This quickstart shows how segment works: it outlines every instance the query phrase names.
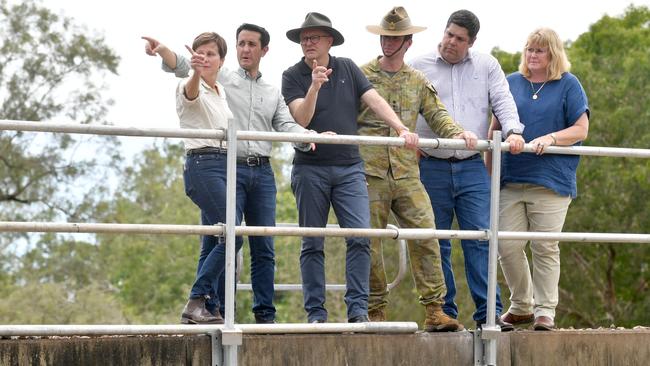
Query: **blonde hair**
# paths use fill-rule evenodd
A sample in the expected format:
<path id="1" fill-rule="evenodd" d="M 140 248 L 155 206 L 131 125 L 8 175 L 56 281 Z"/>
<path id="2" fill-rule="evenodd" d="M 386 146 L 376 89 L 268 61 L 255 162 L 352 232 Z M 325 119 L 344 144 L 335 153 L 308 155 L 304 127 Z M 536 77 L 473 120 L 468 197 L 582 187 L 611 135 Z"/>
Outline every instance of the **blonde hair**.
<path id="1" fill-rule="evenodd" d="M 519 67 L 520 73 L 527 77 L 532 76 L 526 62 L 526 49 L 533 46 L 542 47 L 548 47 L 549 57 L 549 63 L 547 73 L 548 80 L 561 80 L 562 74 L 570 70 L 571 65 L 564 50 L 563 44 L 556 32 L 549 28 L 538 28 L 529 35 L 521 56 L 521 61 Z"/>

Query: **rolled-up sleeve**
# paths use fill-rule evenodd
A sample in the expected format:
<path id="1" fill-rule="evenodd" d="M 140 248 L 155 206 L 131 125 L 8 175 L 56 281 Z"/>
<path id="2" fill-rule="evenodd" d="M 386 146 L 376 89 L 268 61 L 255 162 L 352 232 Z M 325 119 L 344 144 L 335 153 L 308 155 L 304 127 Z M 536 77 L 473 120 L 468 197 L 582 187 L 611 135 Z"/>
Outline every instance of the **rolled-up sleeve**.
<path id="1" fill-rule="evenodd" d="M 272 122 L 274 130 L 279 132 L 298 133 L 303 133 L 307 130 L 296 123 L 291 115 L 288 107 L 284 101 L 282 95 L 278 95 L 277 100 L 277 107 L 276 107 Z M 293 143 L 292 145 L 297 149 L 301 151 L 309 151 L 311 147 L 309 143 Z"/>
<path id="2" fill-rule="evenodd" d="M 500 122 L 504 134 L 513 129 L 517 129 L 523 132 L 525 127 L 520 121 L 516 105 L 503 71 L 499 63 L 494 57 L 490 56 L 488 83 L 489 93 L 489 101 L 492 107 L 493 113 Z"/>
<path id="3" fill-rule="evenodd" d="M 175 53 L 177 61 L 176 68 L 172 69 L 162 61 L 162 68 L 164 72 L 174 73 L 176 77 L 185 78 L 189 76 L 190 66 L 189 61 L 184 56 L 180 56 Z"/>

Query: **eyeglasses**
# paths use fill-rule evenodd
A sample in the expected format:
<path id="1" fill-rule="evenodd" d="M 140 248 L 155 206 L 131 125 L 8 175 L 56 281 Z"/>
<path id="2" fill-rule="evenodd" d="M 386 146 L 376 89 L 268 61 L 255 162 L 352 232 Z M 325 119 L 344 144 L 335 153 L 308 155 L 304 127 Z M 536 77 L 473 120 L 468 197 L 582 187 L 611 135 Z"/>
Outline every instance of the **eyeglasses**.
<path id="1" fill-rule="evenodd" d="M 544 54 L 548 52 L 548 49 L 546 48 L 538 48 L 528 47 L 530 48 L 526 48 L 526 52 L 532 54 Z"/>
<path id="2" fill-rule="evenodd" d="M 314 35 L 310 36 L 306 36 L 301 38 L 301 42 L 300 43 L 304 45 L 305 44 L 310 43 L 315 44 L 319 43 L 320 39 L 324 37 L 332 37 L 329 35 Z"/>

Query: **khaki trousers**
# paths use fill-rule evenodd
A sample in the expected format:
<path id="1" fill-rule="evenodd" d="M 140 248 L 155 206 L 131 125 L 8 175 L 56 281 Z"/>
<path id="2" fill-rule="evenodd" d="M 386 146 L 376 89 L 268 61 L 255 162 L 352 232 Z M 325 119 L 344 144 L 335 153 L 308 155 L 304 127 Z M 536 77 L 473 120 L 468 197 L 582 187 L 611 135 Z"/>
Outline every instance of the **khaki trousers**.
<path id="1" fill-rule="evenodd" d="M 367 175 L 371 222 L 371 228 L 386 228 L 391 210 L 401 228 L 418 228 L 435 229 L 435 221 L 429 197 L 418 177 L 399 179 L 393 179 L 391 172 L 385 179 Z M 411 270 L 421 305 L 432 304 L 443 305 L 446 289 L 442 270 L 439 244 L 437 239 L 407 240 Z M 384 308 L 388 303 L 387 281 L 384 266 L 381 238 L 371 238 L 370 294 L 367 308 L 372 311 Z"/>
<path id="2" fill-rule="evenodd" d="M 516 315 L 523 315 L 534 313 L 535 317 L 542 316 L 555 317 L 555 309 L 558 303 L 558 288 L 560 272 L 560 258 L 558 241 L 534 240 L 530 242 L 532 257 L 532 276 L 525 250 L 527 240 L 499 240 L 499 261 L 511 293 L 511 303 L 509 312 Z M 568 208 L 571 202 L 571 196 L 560 196 L 548 188 L 532 184 L 518 184 L 508 183 L 500 192 L 500 215 L 499 230 L 504 231 L 561 232 Z"/>

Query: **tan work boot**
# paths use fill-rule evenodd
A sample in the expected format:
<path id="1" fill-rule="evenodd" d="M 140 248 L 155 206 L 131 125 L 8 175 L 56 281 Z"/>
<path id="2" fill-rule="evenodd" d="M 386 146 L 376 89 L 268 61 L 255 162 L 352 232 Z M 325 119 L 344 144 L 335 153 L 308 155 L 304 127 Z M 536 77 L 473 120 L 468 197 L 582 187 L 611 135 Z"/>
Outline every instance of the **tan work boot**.
<path id="1" fill-rule="evenodd" d="M 428 304 L 425 308 L 426 317 L 424 325 L 424 330 L 428 332 L 451 332 L 463 330 L 464 326 L 455 319 L 451 318 L 442 311 L 442 307 L 440 305 L 432 304 Z"/>
<path id="2" fill-rule="evenodd" d="M 378 308 L 380 309 L 370 310 L 369 309 L 368 316 L 371 322 L 382 322 L 386 321 L 386 316 L 384 310 L 384 308 Z"/>

